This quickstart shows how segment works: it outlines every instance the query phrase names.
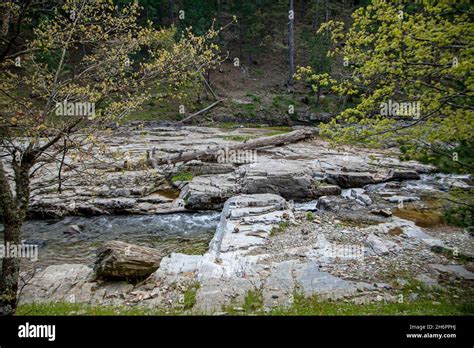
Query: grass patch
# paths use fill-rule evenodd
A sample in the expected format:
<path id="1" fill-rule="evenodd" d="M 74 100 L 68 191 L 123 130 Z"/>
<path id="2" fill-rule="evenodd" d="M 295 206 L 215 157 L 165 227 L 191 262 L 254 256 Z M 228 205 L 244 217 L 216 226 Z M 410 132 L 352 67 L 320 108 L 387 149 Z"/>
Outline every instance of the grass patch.
<path id="1" fill-rule="evenodd" d="M 250 290 L 252 291 L 248 291 L 245 297 L 243 307 L 245 312 L 252 312 L 263 309 L 263 295 L 262 291 L 256 290 Z"/>
<path id="2" fill-rule="evenodd" d="M 244 142 L 250 139 L 254 138 L 254 136 L 250 135 L 230 135 L 226 136 L 222 136 L 223 139 L 229 141 L 231 141 Z"/>
<path id="3" fill-rule="evenodd" d="M 309 211 L 306 214 L 306 219 L 309 221 L 313 221 L 315 218 L 315 214 L 313 212 Z"/>
<path id="4" fill-rule="evenodd" d="M 442 246 L 433 246 L 430 251 L 440 254 L 444 255 L 448 259 L 456 261 L 458 263 L 466 263 L 474 261 L 473 257 L 469 255 L 466 255 L 458 251 L 456 252 L 453 250 L 446 248 Z"/>
<path id="5" fill-rule="evenodd" d="M 440 212 L 432 208 L 428 209 L 424 209 L 404 208 L 403 209 L 397 208 L 393 213 L 393 215 L 401 218 L 415 222 L 416 225 L 425 228 L 440 226 L 445 224 L 443 216 Z"/>
<path id="6" fill-rule="evenodd" d="M 188 171 L 184 171 L 177 174 L 172 177 L 172 182 L 183 181 L 190 181 L 192 180 L 194 176 L 193 173 L 192 173 Z"/>
<path id="7" fill-rule="evenodd" d="M 267 312 L 263 312 L 263 294 L 257 290 L 247 292 L 242 309 L 229 306 L 223 310 L 229 315 L 245 315 L 254 314 L 276 316 L 318 316 L 395 315 L 399 316 L 418 315 L 450 316 L 455 315 L 469 316 L 474 315 L 474 301 L 467 296 L 467 301 L 458 300 L 455 302 L 447 298 L 428 299 L 424 297 L 414 301 L 410 301 L 387 303 L 380 302 L 376 303 L 360 304 L 339 301 L 335 302 L 320 299 L 315 296 L 311 297 L 305 297 L 299 294 L 294 294 L 292 306 L 286 307 L 278 307 Z M 60 302 L 40 304 L 25 304 L 18 307 L 16 315 L 21 316 L 27 315 L 36 316 L 75 316 L 79 315 L 90 316 L 174 316 L 194 314 L 198 315 L 206 313 L 188 312 L 196 304 L 196 295 L 200 284 L 194 283 L 184 293 L 183 304 L 182 308 L 162 309 L 139 307 L 113 306 L 93 306 Z M 420 291 L 414 282 L 411 287 L 406 287 L 403 293 L 415 290 Z"/>
<path id="8" fill-rule="evenodd" d="M 206 253 L 208 251 L 209 247 L 209 240 L 206 239 L 205 241 L 201 241 L 197 242 L 193 241 L 185 244 L 185 245 L 178 248 L 177 248 L 176 252 L 177 252 L 189 255 L 202 255 Z"/>
<path id="9" fill-rule="evenodd" d="M 249 290 L 245 295 L 244 302 L 240 308 L 240 304 L 236 306 L 237 305 L 229 305 L 223 307 L 223 311 L 230 315 L 245 315 L 257 313 L 262 314 L 264 313 L 263 308 L 264 310 L 263 299 L 263 292 L 260 290 L 254 289 L 256 290 Z"/>
<path id="10" fill-rule="evenodd" d="M 349 316 L 362 315 L 474 315 L 474 304 L 472 301 L 465 303 L 453 303 L 447 300 L 434 302 L 433 300 L 420 300 L 411 302 L 397 303 L 379 303 L 359 304 L 340 302 L 320 301 L 316 297 L 306 298 L 299 296 L 295 296 L 293 305 L 288 308 L 277 308 L 267 313 L 270 315 L 303 315 L 332 316 L 345 315 Z"/>
<path id="11" fill-rule="evenodd" d="M 196 282 L 196 283 L 191 284 L 183 294 L 184 298 L 183 304 L 183 308 L 186 310 L 192 309 L 196 302 L 196 296 L 197 292 L 200 287 L 200 284 Z"/>
<path id="12" fill-rule="evenodd" d="M 290 227 L 290 223 L 287 221 L 277 224 L 279 225 L 274 227 L 273 227 L 270 232 L 270 237 L 274 237 L 275 236 L 283 233 Z"/>
<path id="13" fill-rule="evenodd" d="M 282 132 L 289 132 L 293 131 L 293 128 L 288 126 L 264 126 L 266 127 L 261 127 L 261 128 L 269 130 L 277 131 Z"/>
<path id="14" fill-rule="evenodd" d="M 16 316 L 21 316 L 77 316 L 81 315 L 88 316 L 139 316 L 162 315 L 179 315 L 184 313 L 175 309 L 171 310 L 157 309 L 151 309 L 143 307 L 110 306 L 92 306 L 78 303 L 58 302 L 52 303 L 37 303 L 21 305 L 17 308 Z"/>
<path id="15" fill-rule="evenodd" d="M 218 122 L 220 123 L 216 123 L 215 127 L 225 129 L 233 129 L 238 127 L 242 124 L 234 122 Z"/>
<path id="16" fill-rule="evenodd" d="M 250 98 L 251 98 L 253 102 L 258 103 L 260 103 L 262 101 L 262 97 L 252 93 L 249 92 L 245 95 Z"/>
<path id="17" fill-rule="evenodd" d="M 274 131 L 272 132 L 271 132 L 267 134 L 264 135 L 266 136 L 271 136 L 285 134 L 289 132 L 287 131 Z"/>

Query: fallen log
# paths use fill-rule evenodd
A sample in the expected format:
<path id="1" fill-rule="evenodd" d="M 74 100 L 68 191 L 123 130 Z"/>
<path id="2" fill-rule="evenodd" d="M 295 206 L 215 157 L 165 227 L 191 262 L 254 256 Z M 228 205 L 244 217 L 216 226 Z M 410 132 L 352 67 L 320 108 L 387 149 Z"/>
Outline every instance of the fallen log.
<path id="1" fill-rule="evenodd" d="M 178 124 L 181 124 L 186 122 L 192 118 L 206 112 L 214 107 L 218 104 L 223 101 L 223 99 L 219 99 L 205 108 L 189 116 L 178 122 Z"/>
<path id="2" fill-rule="evenodd" d="M 300 129 L 288 133 L 260 138 L 248 141 L 238 144 L 226 147 L 226 151 L 245 150 L 252 150 L 272 146 L 277 146 L 285 144 L 297 142 L 312 137 L 317 131 L 317 129 Z M 211 149 L 188 151 L 161 158 L 155 158 L 150 162 L 154 165 L 173 164 L 181 162 L 187 162 L 193 160 L 197 160 L 211 162 L 217 161 L 217 158 L 220 151 L 225 150 L 221 147 L 216 147 Z"/>
<path id="3" fill-rule="evenodd" d="M 119 241 L 108 241 L 99 249 L 96 261 L 94 266 L 94 270 L 98 278 L 127 279 L 141 278 L 146 277 L 158 269 L 161 260 L 163 256 L 159 250 L 127 243 Z"/>

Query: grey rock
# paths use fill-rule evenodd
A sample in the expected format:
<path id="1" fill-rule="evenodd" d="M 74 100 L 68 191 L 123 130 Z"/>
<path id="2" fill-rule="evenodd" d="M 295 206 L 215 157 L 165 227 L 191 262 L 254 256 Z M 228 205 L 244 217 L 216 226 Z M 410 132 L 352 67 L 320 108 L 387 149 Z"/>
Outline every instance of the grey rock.
<path id="1" fill-rule="evenodd" d="M 91 268 L 85 265 L 79 264 L 63 264 L 59 265 L 50 266 L 34 275 L 34 277 L 27 282 L 22 290 L 20 299 L 21 303 L 30 303 L 34 302 L 43 303 L 49 302 L 62 301 L 73 303 L 77 302 L 86 303 L 90 302 L 93 295 L 93 289 L 96 285 L 92 280 L 93 273 Z"/>
<path id="2" fill-rule="evenodd" d="M 409 196 L 397 195 L 393 195 L 395 196 L 385 197 L 384 198 L 384 199 L 392 203 L 400 203 L 411 202 L 420 200 L 420 198 L 418 197 Z"/>
<path id="3" fill-rule="evenodd" d="M 158 267 L 163 256 L 160 251 L 155 249 L 131 244 L 119 241 L 108 241 L 99 249 L 94 267 L 94 270 L 97 276 L 103 278 L 126 279 L 141 278 L 146 277 L 153 273 Z"/>
<path id="4" fill-rule="evenodd" d="M 387 181 L 396 181 L 413 180 L 417 180 L 421 179 L 419 173 L 415 170 L 391 170 L 389 173 L 389 178 L 388 176 Z"/>
<path id="5" fill-rule="evenodd" d="M 366 245 L 372 249 L 377 255 L 388 255 L 390 252 L 388 248 L 385 244 L 383 240 L 378 237 L 374 234 L 370 234 L 367 238 L 366 241 Z"/>
<path id="6" fill-rule="evenodd" d="M 448 265 L 434 264 L 429 265 L 435 270 L 439 272 L 444 273 L 451 274 L 462 279 L 467 280 L 474 280 L 474 273 L 471 272 L 465 269 L 463 266 L 459 265 Z"/>
<path id="7" fill-rule="evenodd" d="M 266 162 L 249 164 L 238 169 L 237 173 L 241 178 L 239 181 L 242 187 L 241 193 L 271 193 L 279 195 L 288 200 L 298 200 L 312 198 L 316 197 L 314 186 L 314 180 L 309 169 L 297 161 L 270 161 Z"/>
<path id="8" fill-rule="evenodd" d="M 359 172 L 330 172 L 328 174 L 327 181 L 331 183 L 339 186 L 342 188 L 355 188 L 362 187 L 366 185 L 377 183 L 373 176 L 369 173 Z"/>
<path id="9" fill-rule="evenodd" d="M 282 221 L 294 222 L 293 212 L 289 210 L 286 202 L 282 197 L 272 194 L 256 194 L 252 195 L 242 195 L 230 198 L 225 204 L 222 213 L 221 218 L 214 237 L 210 244 L 210 250 L 217 253 L 230 251 L 238 249 L 248 249 L 252 247 L 264 244 L 270 233 L 272 228 Z"/>
<path id="10" fill-rule="evenodd" d="M 362 205 L 368 206 L 372 204 L 372 200 L 368 195 L 364 193 L 364 189 L 356 188 L 350 188 L 352 189 L 343 190 L 341 194 L 343 197 L 349 199 L 354 200 L 358 203 Z"/>
<path id="11" fill-rule="evenodd" d="M 185 203 L 186 208 L 194 210 L 214 210 L 222 208 L 226 200 L 237 193 L 239 189 L 235 184 L 235 177 L 231 174 L 220 174 L 222 175 L 204 176 L 200 176 L 196 177 L 183 188 L 178 199 L 182 199 Z"/>
<path id="12" fill-rule="evenodd" d="M 388 209 L 374 209 L 369 212 L 372 214 L 379 215 L 385 217 L 390 217 L 392 216 L 392 212 Z"/>

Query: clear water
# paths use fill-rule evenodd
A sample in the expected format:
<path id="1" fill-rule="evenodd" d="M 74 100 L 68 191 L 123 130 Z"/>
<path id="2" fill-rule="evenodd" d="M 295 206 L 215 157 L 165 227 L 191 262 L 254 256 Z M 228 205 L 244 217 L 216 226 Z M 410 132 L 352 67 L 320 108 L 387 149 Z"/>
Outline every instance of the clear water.
<path id="1" fill-rule="evenodd" d="M 205 249 L 213 235 L 220 217 L 220 212 L 206 214 L 198 213 L 184 213 L 160 215 L 99 216 L 91 217 L 67 217 L 62 219 L 48 220 L 31 220 L 24 223 L 22 236 L 25 244 L 37 244 L 40 248 L 37 262 L 25 261 L 25 266 L 43 267 L 54 264 L 77 263 L 92 264 L 95 259 L 97 249 L 106 241 L 117 240 L 155 248 L 166 254 L 173 252 L 190 252 L 194 250 Z M 3 225 L 0 224 L 0 241 L 3 241 Z"/>

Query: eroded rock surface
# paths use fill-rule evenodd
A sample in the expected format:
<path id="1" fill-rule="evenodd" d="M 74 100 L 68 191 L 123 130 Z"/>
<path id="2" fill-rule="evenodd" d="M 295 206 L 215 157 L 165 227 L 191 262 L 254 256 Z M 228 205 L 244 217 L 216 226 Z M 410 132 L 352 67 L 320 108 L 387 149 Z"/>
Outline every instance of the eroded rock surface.
<path id="1" fill-rule="evenodd" d="M 317 138 L 307 141 L 278 147 L 257 149 L 257 162 L 244 164 L 238 163 L 204 163 L 197 161 L 169 166 L 153 166 L 153 159 L 184 151 L 201 150 L 211 147 L 224 148 L 236 143 L 231 137 L 238 136 L 262 137 L 268 134 L 269 130 L 240 128 L 229 130 L 200 127 L 183 127 L 179 128 L 132 125 L 120 127 L 101 139 L 106 149 L 104 153 L 97 151 L 92 159 L 72 160 L 67 154 L 61 178 L 61 191 L 58 182 L 58 164 L 51 164 L 40 169 L 32 182 L 34 194 L 30 206 L 30 216 L 43 217 L 74 215 L 124 214 L 151 214 L 184 210 L 184 206 L 193 210 L 220 210 L 227 199 L 237 194 L 270 193 L 277 194 L 288 200 L 302 201 L 330 195 L 339 195 L 340 189 L 361 187 L 368 184 L 405 180 L 416 180 L 420 174 L 431 172 L 433 168 L 413 161 L 402 162 L 386 151 L 347 148 L 333 149 L 325 142 Z M 190 182 L 184 181 L 173 182 L 172 178 L 184 172 L 191 173 L 193 177 Z"/>
<path id="2" fill-rule="evenodd" d="M 126 153 L 126 159 L 118 161 L 104 156 L 104 163 L 91 169 L 95 175 L 87 180 L 65 171 L 62 193 L 58 193 L 54 168 L 45 168 L 43 173 L 45 180 L 33 182 L 35 193 L 30 213 L 35 216 L 54 216 L 120 213 L 153 214 L 192 210 L 222 210 L 221 219 L 207 252 L 202 255 L 171 254 L 161 260 L 160 267 L 142 283 L 134 285 L 123 281 L 105 282 L 94 278 L 92 268 L 87 265 L 55 265 L 38 271 L 23 289 L 21 302 L 65 301 L 98 304 L 140 305 L 155 308 L 183 308 L 184 294 L 195 289 L 195 305 L 187 310 L 197 313 L 221 313 L 231 306 L 241 306 L 249 292 L 261 293 L 264 308 L 292 305 L 295 294 L 363 303 L 377 301 L 395 301 L 397 292 L 409 281 L 403 278 L 407 274 L 428 286 L 448 287 L 454 284 L 472 289 L 472 258 L 474 246 L 471 236 L 460 229 L 449 230 L 438 226 L 427 228 L 407 216 L 407 209 L 430 210 L 426 198 L 444 194 L 453 187 L 465 190 L 472 188 L 465 177 L 426 175 L 434 168 L 410 161 L 402 162 L 388 152 L 346 148 L 333 149 L 324 141 L 317 139 L 278 147 L 259 149 L 257 163 L 240 164 L 195 162 L 155 168 L 147 167 L 147 155 L 163 156 L 183 151 L 235 144 L 228 135 L 265 136 L 265 130 L 224 130 L 194 127 L 137 129 L 123 129 L 115 136 L 105 140 L 111 150 Z M 451 256 L 459 253 L 467 260 L 463 263 Z M 192 173 L 192 179 L 182 180 L 182 172 Z M 49 180 L 51 185 L 42 184 Z"/>

